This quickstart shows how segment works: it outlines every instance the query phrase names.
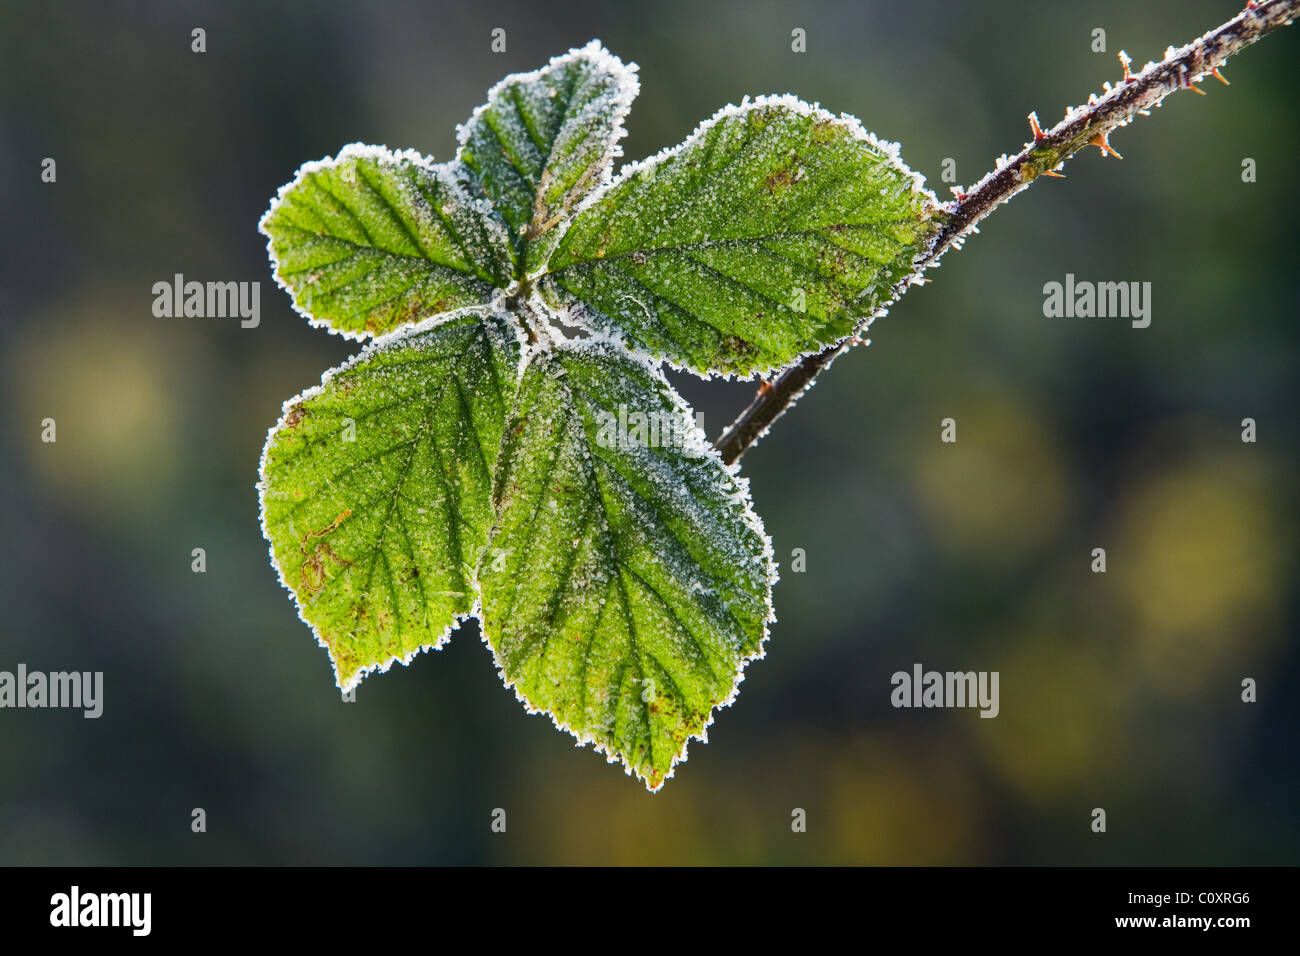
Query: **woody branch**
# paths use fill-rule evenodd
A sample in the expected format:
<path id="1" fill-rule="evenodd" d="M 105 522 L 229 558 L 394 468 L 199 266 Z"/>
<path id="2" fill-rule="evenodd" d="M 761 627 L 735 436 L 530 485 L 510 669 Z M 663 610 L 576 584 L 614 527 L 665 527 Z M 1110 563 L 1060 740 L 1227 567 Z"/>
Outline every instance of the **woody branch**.
<path id="1" fill-rule="evenodd" d="M 1300 0 L 1267 0 L 1251 3 L 1235 17 L 1179 49 L 1169 49 L 1167 57 L 1131 74 L 1128 57 L 1120 53 L 1123 75 L 1120 82 L 1072 110 L 1053 128 L 1043 132 L 1034 113 L 1029 116 L 1033 139 L 1015 157 L 1001 160 L 995 168 L 967 192 L 956 191 L 955 200 L 942 206 L 938 214 L 944 222 L 928 251 L 917 262 L 917 275 L 907 278 L 894 293 L 919 279 L 919 273 L 934 265 L 949 248 L 957 248 L 987 215 L 1043 175 L 1058 175 L 1061 164 L 1091 144 L 1104 154 L 1119 155 L 1109 145 L 1108 134 L 1149 111 L 1169 95 L 1182 89 L 1202 93 L 1197 85 L 1208 75 L 1227 83 L 1218 69 L 1228 58 L 1281 26 L 1289 25 L 1300 10 Z M 735 463 L 803 393 L 840 353 L 858 342 L 855 337 L 805 357 L 762 386 L 754 400 L 714 443 L 726 463 Z"/>

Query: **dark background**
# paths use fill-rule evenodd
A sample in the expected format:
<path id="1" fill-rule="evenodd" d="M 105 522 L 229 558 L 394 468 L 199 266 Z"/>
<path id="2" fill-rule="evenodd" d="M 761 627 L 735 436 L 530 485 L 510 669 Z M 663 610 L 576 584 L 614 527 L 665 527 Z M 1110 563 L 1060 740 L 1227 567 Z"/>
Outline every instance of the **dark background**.
<path id="1" fill-rule="evenodd" d="M 940 163 L 951 156 L 965 185 L 1024 142 L 1030 109 L 1047 125 L 1118 73 L 1121 47 L 1140 65 L 1234 15 L 1233 2 L 942 3 L 493 3 L 3 3 L 0 7 L 0 401 L 0 669 L 103 670 L 106 711 L 96 722 L 75 711 L 0 710 L 0 863 L 1296 863 L 1300 846 L 1296 750 L 1300 427 L 1296 270 L 1297 30 L 1270 37 L 1226 66 L 1231 88 L 1210 81 L 1111 138 L 1123 162 L 1090 151 L 998 212 L 872 330 L 873 346 L 850 353 L 743 463 L 784 571 L 767 658 L 750 666 L 740 696 L 657 796 L 520 708 L 470 626 L 442 650 L 362 683 L 354 705 L 340 702 L 327 661 L 269 567 L 254 488 L 261 445 L 283 402 L 359 347 L 307 327 L 272 282 L 257 218 L 299 165 L 358 140 L 452 157 L 456 128 L 496 80 L 596 37 L 642 70 L 624 153 L 635 160 L 678 141 L 720 106 L 746 94 L 788 91 L 860 117 L 948 198 Z M 1002 714 L 891 709 L 889 675 L 912 666 L 1000 671 Z M 1065 277 L 1153 283 L 1153 325 L 1042 316 L 1042 285 Z M 262 323 L 152 317 L 153 282 L 186 279 L 262 282 Z M 751 396 L 754 386 L 677 379 L 715 435 Z M 1107 548 L 1109 573 L 1090 574 L 1091 548 Z M 959 443 L 940 444 L 939 420 L 957 419 Z M 489 53 L 491 28 L 507 29 L 508 53 Z M 791 808 L 807 809 L 808 833 L 790 833 Z M 1090 832 L 1092 807 L 1108 810 L 1108 833 Z M 807 29 L 808 53 L 790 52 L 791 28 Z M 1258 679 L 1259 703 L 1240 702 L 1245 676 Z M 191 833 L 191 808 L 207 809 L 208 833 Z M 807 549 L 807 573 L 788 573 L 794 547 Z M 508 833 L 489 832 L 494 807 L 508 810 Z M 58 420 L 57 444 L 40 442 L 42 418 Z M 193 547 L 207 549 L 207 574 L 190 573 Z M 1241 183 L 1242 157 L 1258 161 L 1258 183 Z M 1245 416 L 1258 420 L 1259 443 L 1240 442 Z M 189 51 L 193 27 L 207 29 L 207 53 Z M 1107 53 L 1090 51 L 1092 28 L 1107 29 Z M 57 183 L 39 181 L 45 156 L 57 159 Z"/>

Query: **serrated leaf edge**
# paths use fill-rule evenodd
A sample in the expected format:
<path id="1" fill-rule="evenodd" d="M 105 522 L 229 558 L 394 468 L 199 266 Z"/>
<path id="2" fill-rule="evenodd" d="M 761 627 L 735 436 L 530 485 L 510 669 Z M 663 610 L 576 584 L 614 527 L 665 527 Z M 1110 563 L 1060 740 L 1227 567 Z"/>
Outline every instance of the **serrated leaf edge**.
<path id="1" fill-rule="evenodd" d="M 369 675 L 386 673 L 395 662 L 407 666 L 422 652 L 440 650 L 462 623 L 476 616 L 480 603 L 478 575 L 476 567 L 469 583 L 474 595 L 474 602 L 470 611 L 457 613 L 434 641 L 423 643 L 404 655 L 393 655 L 387 659 L 359 669 L 346 682 L 342 679 L 332 649 L 316 626 L 304 616 L 302 602 L 297 592 L 289 583 L 275 553 L 273 540 L 267 522 L 266 496 L 270 492 L 266 474 L 272 441 L 287 419 L 293 406 L 322 394 L 334 378 L 377 353 L 400 346 L 403 340 L 474 315 L 480 316 L 499 315 L 506 319 L 520 346 L 520 356 L 516 369 L 517 376 L 521 377 L 525 366 L 527 336 L 514 313 L 500 305 L 502 297 L 499 293 L 492 305 L 474 306 L 440 314 L 410 326 L 405 326 L 376 338 L 361 351 L 323 373 L 320 384 L 308 388 L 283 402 L 280 417 L 268 430 L 259 461 L 257 484 L 260 529 L 268 545 L 269 558 L 282 588 L 289 592 L 300 620 L 310 629 L 318 645 L 325 650 L 333 671 L 336 685 L 342 694 L 347 694 Z"/>
<path id="2" fill-rule="evenodd" d="M 674 774 L 677 766 L 687 761 L 690 743 L 695 739 L 708 744 L 708 731 L 718 711 L 731 706 L 737 699 L 748 663 L 765 658 L 772 625 L 777 621 L 772 593 L 780 577 L 772 542 L 753 503 L 748 479 L 742 475 L 738 464 L 727 464 L 702 431 L 696 435 L 704 451 L 704 457 L 713 458 L 736 483 L 739 501 L 744 504 L 745 522 L 764 544 L 761 558 L 767 569 L 766 615 L 757 651 L 751 656 L 741 658 L 733 675 L 733 686 L 728 697 L 713 706 L 699 733 L 689 735 L 657 785 L 594 737 L 571 726 L 544 708 L 534 707 L 506 675 L 504 663 L 491 643 L 485 629 L 480 625 L 481 639 L 491 655 L 499 677 L 506 688 L 512 691 L 527 714 L 548 716 L 555 727 L 576 739 L 575 748 L 591 745 L 595 752 L 606 757 L 606 764 L 621 764 L 626 775 L 640 779 L 650 793 L 657 793 Z M 617 338 L 598 332 L 581 339 L 564 339 L 553 343 L 541 342 L 529 347 L 525 359 L 521 364 L 521 380 L 528 363 L 538 354 L 550 356 L 561 350 L 605 346 L 615 349 L 621 355 L 641 365 L 657 383 L 663 386 L 675 412 L 684 416 L 693 429 L 694 419 L 691 408 L 666 379 L 659 364 L 640 351 L 630 350 Z M 477 567 L 474 576 L 475 598 L 470 614 L 482 621 L 482 601 Z"/>
<path id="3" fill-rule="evenodd" d="M 302 184 L 308 176 L 339 165 L 347 159 L 369 159 L 381 162 L 397 163 L 407 161 L 428 171 L 451 189 L 460 201 L 480 214 L 487 230 L 495 234 L 503 250 L 511 249 L 507 230 L 494 205 L 487 198 L 475 196 L 462 187 L 461 179 L 473 180 L 477 175 L 458 158 L 447 162 L 436 163 L 432 157 L 413 149 L 393 150 L 385 146 L 356 142 L 343 146 L 336 155 L 302 163 L 291 180 L 280 186 L 266 211 L 259 220 L 258 231 L 267 238 L 266 250 L 276 285 L 288 294 L 293 311 L 305 319 L 311 327 L 324 329 L 347 340 L 362 342 L 369 340 L 377 342 L 383 337 L 411 329 L 414 325 L 406 325 L 379 335 L 368 329 L 348 330 L 337 328 L 328 320 L 318 319 L 297 303 L 295 291 L 281 278 L 279 260 L 273 248 L 274 240 L 268 228 L 269 220 L 285 202 L 290 192 Z M 430 316 L 425 319 L 450 317 L 463 309 Z M 489 303 L 477 306 L 469 306 L 464 309 L 485 309 Z"/>
<path id="4" fill-rule="evenodd" d="M 681 142 L 644 159 L 624 164 L 610 180 L 588 194 L 556 228 L 564 230 L 556 239 L 552 252 L 561 245 L 570 225 L 579 216 L 628 179 L 686 150 L 723 119 L 744 115 L 748 111 L 769 106 L 783 106 L 802 116 L 831 122 L 845 128 L 855 139 L 881 151 L 896 169 L 911 180 L 911 191 L 922 196 L 927 216 L 940 210 L 941 202 L 927 185 L 925 176 L 902 161 L 899 143 L 882 139 L 864 127 L 860 119 L 848 113 L 833 114 L 816 103 L 809 103 L 791 94 L 772 94 L 742 98 L 740 104 L 727 104 L 701 123 Z M 704 372 L 624 339 L 613 326 L 592 327 L 583 320 L 584 311 L 602 314 L 593 306 L 568 293 L 577 303 L 567 311 L 570 323 L 615 341 L 629 353 L 634 353 L 705 380 L 749 381 L 770 374 L 756 371 L 749 374 L 716 370 Z M 914 258 L 912 271 L 896 285 L 888 299 L 878 303 L 874 311 L 862 317 L 852 331 L 832 343 L 838 345 L 861 334 L 878 318 L 886 314 L 889 308 L 920 275 L 918 264 L 929 251 L 937 237 L 937 231 Z M 814 346 L 795 355 L 785 367 L 791 367 L 807 356 L 822 352 L 828 346 Z M 549 259 L 544 266 L 526 277 L 533 284 L 549 274 Z M 561 311 L 551 306 L 553 313 Z"/>
<path id="5" fill-rule="evenodd" d="M 639 66 L 636 62 L 625 63 L 611 52 L 596 38 L 583 46 L 572 48 L 566 53 L 553 56 L 545 66 L 530 71 L 508 74 L 488 90 L 486 102 L 475 108 L 467 120 L 456 127 L 458 147 L 456 160 L 462 162 L 473 124 L 491 107 L 493 99 L 511 85 L 538 81 L 545 72 L 588 58 L 599 68 L 603 68 L 618 80 L 618 90 L 613 104 L 614 136 L 601 160 L 602 168 L 600 181 L 593 187 L 593 192 L 602 191 L 612 177 L 613 160 L 623 155 L 620 140 L 628 135 L 624 122 L 640 89 Z"/>

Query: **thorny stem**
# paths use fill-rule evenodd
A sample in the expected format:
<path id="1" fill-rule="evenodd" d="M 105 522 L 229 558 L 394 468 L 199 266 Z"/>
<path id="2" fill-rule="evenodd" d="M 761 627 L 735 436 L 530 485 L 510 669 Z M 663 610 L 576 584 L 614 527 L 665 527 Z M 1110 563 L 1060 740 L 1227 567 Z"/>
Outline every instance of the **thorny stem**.
<path id="1" fill-rule="evenodd" d="M 1300 0 L 1269 0 L 1250 4 L 1234 18 L 1136 74 L 1129 74 L 1127 58 L 1120 54 L 1125 77 L 1101 97 L 1092 96 L 1086 105 L 1069 111 L 1064 119 L 1049 131 L 1042 132 L 1033 113 L 1030 118 L 1034 140 L 1013 158 L 1000 164 L 969 191 L 938 210 L 944 222 L 929 250 L 917 260 L 917 275 L 904 280 L 895 291 L 895 297 L 950 248 L 958 248 L 984 217 L 1043 175 L 1052 175 L 1062 163 L 1089 145 L 1096 145 L 1104 154 L 1110 152 L 1108 134 L 1159 104 L 1166 96 L 1181 89 L 1193 89 L 1207 75 L 1213 75 L 1228 58 L 1279 27 L 1290 23 L 1300 11 Z M 840 353 L 857 342 L 852 338 L 801 359 L 764 385 L 751 403 L 714 444 L 726 463 L 735 463 L 800 396 Z"/>

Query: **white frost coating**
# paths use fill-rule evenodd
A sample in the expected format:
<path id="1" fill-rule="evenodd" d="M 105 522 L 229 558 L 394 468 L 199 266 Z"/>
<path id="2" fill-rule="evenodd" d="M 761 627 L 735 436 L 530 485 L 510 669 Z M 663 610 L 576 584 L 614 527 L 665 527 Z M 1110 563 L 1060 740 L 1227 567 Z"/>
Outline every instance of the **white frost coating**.
<path id="1" fill-rule="evenodd" d="M 511 85 L 532 83 L 541 79 L 546 71 L 565 67 L 580 60 L 588 61 L 596 68 L 606 72 L 615 79 L 617 86 L 612 102 L 615 121 L 615 140 L 625 137 L 627 133 L 622 123 L 640 89 L 638 73 L 639 67 L 635 62 L 626 64 L 607 50 L 599 40 L 593 39 L 583 47 L 570 49 L 567 53 L 553 57 L 546 66 L 532 71 L 510 74 L 491 87 L 486 102 L 475 109 L 467 121 L 457 126 L 457 138 L 462 149 L 467 146 L 473 124 L 491 107 L 493 100 Z M 621 148 L 616 142 L 611 144 L 604 160 L 606 167 L 604 178 L 608 180 L 608 166 L 613 157 L 621 155 Z"/>
<path id="2" fill-rule="evenodd" d="M 535 345 L 504 300 L 521 285 L 514 281 L 507 290 L 497 289 L 489 303 L 459 309 L 377 336 L 363 351 L 322 375 L 321 383 L 283 402 L 281 419 L 268 431 L 258 473 L 265 473 L 272 440 L 294 407 L 322 393 L 336 376 L 381 351 L 402 346 L 411 337 L 470 316 L 498 316 L 520 347 L 517 371 L 521 377 L 530 362 L 568 352 L 612 355 L 640 366 L 681 420 L 693 464 L 712 463 L 734 483 L 734 490 L 718 489 L 737 509 L 725 518 L 739 521 L 761 544 L 761 554 L 734 554 L 737 565 L 757 564 L 752 582 L 764 581 L 762 634 L 751 656 L 739 655 L 728 696 L 710 708 L 700 732 L 691 735 L 672 758 L 658 790 L 686 757 L 691 740 L 706 741 L 717 709 L 734 704 L 749 661 L 763 659 L 775 615 L 770 591 L 780 578 L 771 540 L 753 507 L 748 480 L 740 475 L 739 464 L 727 464 L 695 422 L 692 411 L 663 375 L 660 361 L 631 346 L 612 327 L 590 333 L 585 339 L 565 339 L 556 326 L 565 321 L 531 288 L 528 303 L 541 321 L 542 340 Z M 614 177 L 611 162 L 623 153 L 617 141 L 627 135 L 622 123 L 639 88 L 636 63 L 625 65 L 595 41 L 551 60 L 547 68 L 505 77 L 489 92 L 489 104 L 508 84 L 536 81 L 545 69 L 565 66 L 581 57 L 616 77 L 617 88 L 612 99 L 616 119 L 596 186 L 556 228 L 558 237 L 571 221 L 624 180 L 687 149 L 719 122 L 757 108 L 779 106 L 799 115 L 836 124 L 883 156 L 932 209 L 941 206 L 921 175 L 903 164 L 897 144 L 877 138 L 849 114 L 836 115 L 789 95 L 763 96 L 723 107 L 681 143 L 638 162 L 624 165 Z M 408 162 L 430 172 L 464 207 L 480 214 L 496 240 L 509 249 L 510 238 L 491 201 L 470 195 L 460 183 L 473 180 L 474 173 L 460 160 L 438 165 L 413 149 L 395 152 L 384 147 L 354 143 L 343 148 L 337 156 L 303 164 L 291 182 L 282 186 L 258 227 L 270 239 L 265 222 L 306 177 L 350 160 L 365 159 L 389 166 Z M 488 554 L 485 550 L 469 576 L 471 610 L 456 614 L 439 636 L 409 652 L 363 667 L 344 683 L 335 668 L 335 682 L 345 694 L 370 674 L 386 672 L 394 663 L 406 664 L 423 651 L 440 649 L 465 619 L 483 616 L 479 573 Z M 679 482 L 674 486 L 684 514 L 703 524 L 716 519 Z M 625 762 L 596 739 L 551 715 L 553 723 L 615 764 Z M 270 547 L 270 559 L 282 586 L 292 594 L 301 619 L 308 624 L 322 649 L 331 650 L 316 628 L 302 616 L 302 606 Z M 505 675 L 504 665 L 486 633 L 481 633 L 502 679 L 529 713 L 539 713 Z M 294 303 L 293 307 L 313 325 L 352 340 L 370 339 L 374 333 L 343 331 L 313 317 Z M 648 468 L 645 477 L 661 488 L 676 478 L 672 467 Z M 267 483 L 257 481 L 263 536 L 272 539 L 266 524 Z M 489 106 L 480 106 L 457 132 L 463 150 L 472 125 Z M 279 264 L 268 240 L 268 253 L 277 283 L 294 297 L 294 291 L 279 277 Z M 887 310 L 882 304 L 867 317 L 863 328 Z M 489 335 L 499 336 L 499 326 L 488 322 Z M 578 450 L 591 468 L 589 451 L 583 446 Z M 901 289 L 914 277 L 908 275 L 896 288 Z M 634 775 L 634 768 L 624 763 L 625 774 Z"/>
<path id="3" fill-rule="evenodd" d="M 739 105 L 728 104 L 704 121 L 682 142 L 641 160 L 624 164 L 616 175 L 601 186 L 592 190 L 556 228 L 561 231 L 555 242 L 556 248 L 573 221 L 625 181 L 645 170 L 651 169 L 691 147 L 715 126 L 726 119 L 745 115 L 747 111 L 770 106 L 784 107 L 801 116 L 842 126 L 855 139 L 880 152 L 894 169 L 910 181 L 911 192 L 922 196 L 928 209 L 939 209 L 944 205 L 927 185 L 923 174 L 908 167 L 902 160 L 899 143 L 881 139 L 865 128 L 857 117 L 847 113 L 833 114 L 816 103 L 809 103 L 791 94 L 774 94 L 755 97 L 744 96 Z M 647 352 L 643 345 L 630 343 L 612 328 L 615 323 L 607 322 L 601 333 L 629 353 L 635 352 L 704 380 L 747 381 L 763 375 L 759 372 L 745 373 L 715 370 L 703 372 L 687 363 L 679 362 L 660 352 Z M 862 333 L 878 318 L 887 314 L 889 305 L 896 301 L 907 285 L 910 276 L 897 283 L 889 298 L 879 302 L 874 311 L 864 316 L 856 328 L 829 346 L 813 346 L 795 355 L 786 367 L 792 367 L 806 357 L 819 353 L 826 348 L 840 346 Z M 914 259 L 914 268 L 926 257 L 936 237 L 932 238 Z M 579 322 L 584 311 L 597 311 L 579 299 L 575 304 Z M 535 280 L 547 274 L 548 264 L 529 274 L 529 280 Z"/>
<path id="4" fill-rule="evenodd" d="M 660 783 L 654 788 L 620 756 L 609 749 L 590 733 L 574 727 L 543 707 L 534 707 L 506 675 L 504 662 L 492 644 L 485 629 L 481 628 L 481 640 L 487 647 L 502 682 L 529 714 L 549 716 L 554 726 L 575 738 L 577 748 L 591 745 L 594 751 L 606 757 L 606 763 L 622 765 L 625 774 L 642 780 L 652 793 L 657 793 L 674 774 L 677 764 L 687 761 L 690 741 L 708 742 L 708 728 L 713 724 L 717 711 L 736 702 L 748 663 L 765 657 L 772 624 L 777 620 L 771 593 L 780 576 L 772 541 L 753 505 L 748 479 L 740 474 L 740 464 L 726 464 L 703 431 L 696 426 L 693 410 L 664 377 L 659 363 L 640 352 L 629 351 L 619 338 L 602 331 L 592 331 L 588 338 L 557 343 L 551 348 L 531 347 L 524 363 L 540 358 L 544 360 L 567 352 L 596 354 L 601 353 L 638 364 L 659 389 L 659 394 L 668 399 L 671 410 L 681 416 L 690 438 L 691 464 L 697 465 L 707 460 L 716 464 L 736 485 L 730 499 L 740 510 L 743 523 L 762 543 L 762 553 L 742 556 L 765 568 L 766 595 L 764 602 L 766 613 L 757 651 L 748 657 L 742 655 L 732 676 L 731 690 L 727 697 L 711 707 L 700 732 L 688 736 L 679 753 L 674 755 Z M 473 582 L 475 599 L 470 613 L 482 621 L 481 591 L 476 568 Z M 688 511 L 697 516 L 702 511 L 692 497 Z M 590 469 L 590 454 L 584 446 L 580 452 Z M 662 480 L 664 476 L 646 472 L 644 476 Z"/>
<path id="5" fill-rule="evenodd" d="M 611 180 L 614 159 L 623 155 L 619 141 L 627 135 L 624 121 L 640 89 L 637 64 L 623 62 L 607 50 L 599 40 L 594 39 L 584 46 L 552 58 L 547 65 L 536 70 L 508 75 L 490 89 L 486 102 L 475 109 L 467 121 L 457 126 L 458 151 L 457 160 L 463 162 L 470 147 L 470 139 L 477 124 L 485 121 L 483 116 L 511 86 L 542 83 L 544 75 L 551 71 L 564 69 L 576 63 L 587 63 L 595 72 L 613 79 L 613 89 L 590 103 L 569 120 L 581 126 L 595 114 L 606 116 L 611 120 L 609 134 L 598 162 L 598 178 L 589 187 L 591 191 L 600 192 Z M 562 126 L 552 149 L 566 138 Z M 563 232 L 557 231 L 551 240 L 558 240 Z M 570 211 L 565 216 L 566 221 L 573 215 Z M 525 136 L 530 139 L 532 134 L 525 130 Z"/>
<path id="6" fill-rule="evenodd" d="M 574 208 L 570 221 L 601 200 L 608 192 L 636 174 L 662 163 L 691 147 L 714 127 L 725 119 L 744 116 L 750 110 L 773 106 L 786 108 L 801 116 L 842 126 L 856 139 L 883 153 L 898 172 L 911 179 L 912 192 L 922 194 L 931 206 L 937 207 L 942 204 L 927 186 L 924 175 L 909 168 L 902 160 L 898 143 L 880 139 L 864 127 L 859 119 L 847 113 L 833 114 L 816 103 L 811 104 L 790 94 L 774 94 L 755 97 L 744 97 L 739 105 L 728 104 L 704 121 L 682 142 L 641 160 L 624 164 L 616 175 L 603 186 L 594 190 Z"/>
<path id="7" fill-rule="evenodd" d="M 666 365 L 676 371 L 684 372 L 706 381 L 751 381 L 757 378 L 767 378 L 780 372 L 754 372 L 747 374 L 729 370 L 713 370 L 702 372 L 690 365 L 678 362 L 660 351 L 648 351 L 645 346 L 628 338 L 611 323 L 589 324 L 582 322 L 581 317 L 587 311 L 597 311 L 580 300 L 575 303 L 577 314 L 574 321 L 561 320 L 566 327 L 578 328 L 588 333 L 588 337 L 582 341 L 600 340 L 615 344 L 625 356 L 660 365 Z M 896 291 L 890 300 L 877 306 L 876 310 L 863 318 L 854 330 L 827 346 L 813 346 L 796 354 L 784 368 L 792 368 L 804 358 L 830 348 L 842 346 L 866 330 L 875 320 L 888 314 L 888 306 L 899 297 Z M 899 282 L 899 289 L 914 277 L 910 275 Z M 543 300 L 539 300 L 554 314 L 559 314 Z"/>
<path id="8" fill-rule="evenodd" d="M 344 146 L 335 157 L 327 157 L 302 164 L 290 181 L 282 185 L 258 223 L 258 231 L 267 238 L 266 250 L 276 284 L 289 295 L 291 307 L 314 328 L 323 328 L 330 333 L 352 341 L 364 341 L 375 337 L 373 332 L 366 330 L 351 331 L 338 328 L 326 320 L 319 320 L 297 304 L 295 292 L 281 277 L 279 260 L 273 248 L 273 238 L 267 226 L 269 220 L 285 202 L 290 193 L 312 175 L 336 167 L 353 160 L 370 160 L 382 165 L 394 167 L 404 163 L 409 163 L 427 171 L 466 208 L 478 214 L 481 223 L 501 249 L 509 249 L 507 230 L 490 201 L 470 194 L 461 184 L 463 180 L 471 178 L 474 173 L 458 160 L 437 165 L 432 158 L 412 149 L 394 151 L 385 146 L 356 142 Z"/>
<path id="9" fill-rule="evenodd" d="M 322 374 L 321 383 L 308 388 L 282 403 L 282 414 L 275 424 L 269 429 L 259 461 L 259 476 L 266 473 L 269 452 L 275 434 L 285 423 L 290 411 L 295 405 L 320 395 L 335 377 L 377 353 L 401 346 L 405 339 L 472 315 L 493 314 L 505 320 L 521 342 L 527 340 L 514 315 L 488 306 L 474 306 L 435 316 L 413 325 L 404 327 L 376 338 L 360 352 Z M 342 681 L 330 647 L 314 624 L 304 618 L 302 603 L 297 593 L 288 582 L 275 554 L 270 531 L 266 523 L 268 486 L 263 478 L 256 483 L 259 507 L 259 525 L 266 541 L 271 565 L 275 569 L 280 585 L 291 595 L 300 620 L 308 626 L 320 647 L 326 651 L 335 675 L 335 684 L 344 695 L 356 687 L 370 673 L 385 673 L 395 662 L 407 666 L 420 652 L 440 650 L 463 622 L 475 616 L 475 611 L 456 613 L 451 621 L 433 642 L 423 643 L 404 655 L 394 655 L 385 660 L 359 669 L 350 680 Z M 478 577 L 473 576 L 470 583 L 474 591 L 477 609 Z M 524 370 L 522 353 L 518 371 Z"/>

